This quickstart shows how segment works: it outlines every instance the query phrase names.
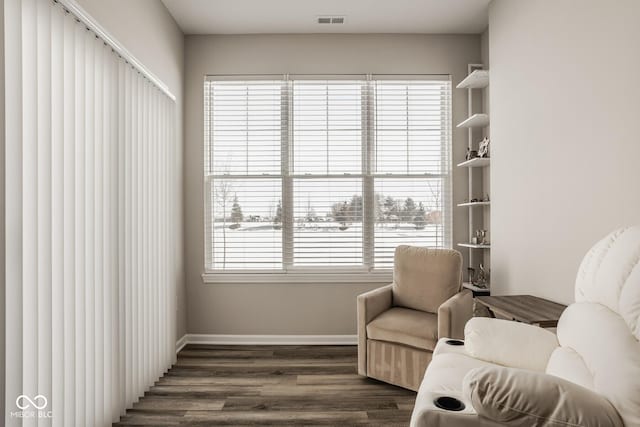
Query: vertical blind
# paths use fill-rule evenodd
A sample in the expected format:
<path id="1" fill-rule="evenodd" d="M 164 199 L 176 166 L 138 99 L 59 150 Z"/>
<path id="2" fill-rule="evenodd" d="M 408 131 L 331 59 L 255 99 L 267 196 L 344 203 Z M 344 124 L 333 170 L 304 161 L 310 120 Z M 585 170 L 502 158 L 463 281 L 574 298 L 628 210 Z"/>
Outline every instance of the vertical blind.
<path id="1" fill-rule="evenodd" d="M 173 99 L 117 53 L 117 49 L 61 4 L 45 0 L 5 0 L 6 57 L 6 311 L 7 321 L 5 426 L 109 426 L 170 366 L 175 356 L 175 291 L 179 200 L 179 148 L 176 136 L 176 107 Z M 20 418 L 16 400 L 21 395 L 46 406 L 39 415 Z"/>
<path id="2" fill-rule="evenodd" d="M 449 76 L 416 76 L 410 79 L 387 76 L 290 76 L 277 79 L 244 79 L 214 76 L 205 80 L 204 95 L 205 131 L 205 270 L 210 271 L 266 270 L 294 271 L 342 268 L 357 271 L 390 268 L 395 247 L 402 244 L 436 247 L 451 247 L 451 89 Z"/>

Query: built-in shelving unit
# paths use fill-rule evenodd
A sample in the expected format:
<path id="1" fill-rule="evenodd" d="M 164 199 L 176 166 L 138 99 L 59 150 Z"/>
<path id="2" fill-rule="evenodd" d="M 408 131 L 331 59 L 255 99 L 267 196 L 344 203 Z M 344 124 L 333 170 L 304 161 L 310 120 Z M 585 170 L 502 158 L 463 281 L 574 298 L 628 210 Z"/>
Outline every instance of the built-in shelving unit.
<path id="1" fill-rule="evenodd" d="M 457 125 L 458 128 L 466 128 L 485 127 L 489 125 L 489 115 L 482 113 L 478 113 L 470 116 L 466 119 Z"/>
<path id="2" fill-rule="evenodd" d="M 484 187 L 483 183 L 489 184 L 488 176 L 490 164 L 490 155 L 483 157 L 475 157 L 458 163 L 457 167 L 466 168 L 468 172 L 468 196 L 466 200 L 482 200 L 480 201 L 459 203 L 458 207 L 468 208 L 469 224 L 469 241 L 457 243 L 458 247 L 468 250 L 468 264 L 464 270 L 473 269 L 478 272 L 481 263 L 487 271 L 490 250 L 489 235 L 485 233 L 487 239 L 485 244 L 476 240 L 476 230 L 485 230 L 489 233 L 489 215 L 490 203 L 488 195 L 489 189 Z M 467 128 L 468 134 L 468 153 L 478 153 L 479 143 L 482 139 L 489 136 L 489 128 L 490 120 L 488 111 L 478 111 L 486 93 L 484 89 L 488 87 L 490 74 L 481 64 L 469 64 L 467 76 L 455 87 L 467 90 L 468 108 L 467 118 L 458 124 L 457 128 Z M 489 295 L 489 282 L 486 287 L 479 286 L 475 283 L 471 283 L 471 279 L 467 279 L 463 286 L 473 291 L 474 295 Z"/>
<path id="3" fill-rule="evenodd" d="M 473 159 L 462 162 L 457 165 L 459 167 L 482 167 L 489 166 L 490 164 L 490 158 L 473 158 Z"/>
<path id="4" fill-rule="evenodd" d="M 479 89 L 487 87 L 489 84 L 489 70 L 477 69 L 473 71 L 455 87 L 459 89 Z"/>

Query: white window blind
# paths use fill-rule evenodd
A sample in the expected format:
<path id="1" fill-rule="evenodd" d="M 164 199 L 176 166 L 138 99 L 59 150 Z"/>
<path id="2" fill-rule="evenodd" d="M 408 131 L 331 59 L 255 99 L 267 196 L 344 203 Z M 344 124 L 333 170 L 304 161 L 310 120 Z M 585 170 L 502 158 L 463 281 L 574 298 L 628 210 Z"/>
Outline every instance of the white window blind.
<path id="1" fill-rule="evenodd" d="M 6 352 L 6 410 L 3 425 L 104 426 L 110 425 L 170 367 L 175 357 L 175 281 L 178 276 L 179 196 L 179 146 L 176 137 L 175 101 L 162 89 L 118 53 L 119 48 L 78 6 L 45 0 L 5 0 L 6 67 L 6 278 L 7 347 Z M 22 394 L 42 404 L 39 394 L 47 400 L 44 415 L 11 416 L 17 411 L 16 398 Z"/>
<path id="2" fill-rule="evenodd" d="M 391 267 L 394 248 L 400 244 L 450 248 L 451 221 L 450 204 L 451 89 L 449 78 L 428 76 L 406 79 L 327 76 L 317 78 L 292 76 L 276 80 L 210 78 L 205 81 L 205 185 L 206 250 L 205 270 L 210 271 L 332 271 L 337 268 L 358 272 Z"/>
<path id="3" fill-rule="evenodd" d="M 408 80 L 380 80 L 375 82 L 374 107 L 374 186 L 376 215 L 374 233 L 374 266 L 379 267 L 390 267 L 393 262 L 394 248 L 401 244 L 435 247 L 450 247 L 449 231 L 451 224 L 450 206 L 451 202 L 450 191 L 450 143 L 451 139 L 450 102 L 451 90 L 449 81 L 431 80 L 420 81 Z"/>

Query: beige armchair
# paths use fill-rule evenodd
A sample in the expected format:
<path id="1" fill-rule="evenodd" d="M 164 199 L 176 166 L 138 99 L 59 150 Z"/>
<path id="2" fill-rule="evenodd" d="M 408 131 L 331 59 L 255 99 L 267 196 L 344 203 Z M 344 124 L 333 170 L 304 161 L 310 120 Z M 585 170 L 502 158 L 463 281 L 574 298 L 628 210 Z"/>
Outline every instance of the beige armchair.
<path id="1" fill-rule="evenodd" d="M 433 350 L 440 337 L 459 338 L 464 338 L 464 325 L 472 316 L 473 307 L 472 294 L 468 289 L 461 292 L 462 272 L 462 255 L 455 250 L 400 246 L 395 250 L 393 283 L 358 296 L 357 302 L 358 328 L 358 374 L 417 391 L 427 366 L 431 360 Z"/>

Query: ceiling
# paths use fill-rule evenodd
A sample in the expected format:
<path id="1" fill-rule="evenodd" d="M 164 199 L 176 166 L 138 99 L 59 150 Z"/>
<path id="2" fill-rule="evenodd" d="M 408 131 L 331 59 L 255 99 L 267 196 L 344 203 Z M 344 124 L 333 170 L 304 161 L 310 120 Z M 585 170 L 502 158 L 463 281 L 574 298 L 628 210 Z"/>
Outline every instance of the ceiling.
<path id="1" fill-rule="evenodd" d="M 269 34 L 304 33 L 464 33 L 471 34 L 480 33 L 486 29 L 488 22 L 487 11 L 490 0 L 162 0 L 185 34 Z M 346 17 L 345 24 L 317 24 L 317 16 L 337 15 Z"/>

